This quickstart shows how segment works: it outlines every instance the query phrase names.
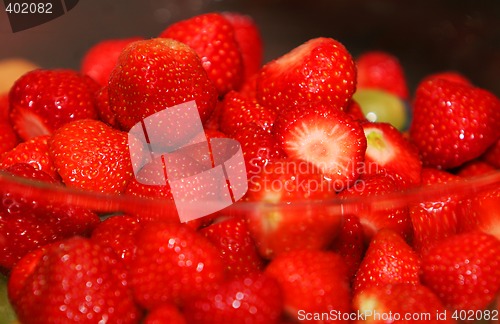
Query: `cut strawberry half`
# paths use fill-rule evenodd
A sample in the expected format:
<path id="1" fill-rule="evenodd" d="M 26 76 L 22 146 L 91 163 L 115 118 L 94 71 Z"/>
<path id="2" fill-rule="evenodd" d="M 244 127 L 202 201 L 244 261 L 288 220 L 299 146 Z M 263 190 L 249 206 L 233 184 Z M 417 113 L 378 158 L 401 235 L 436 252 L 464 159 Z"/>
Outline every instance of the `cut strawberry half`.
<path id="1" fill-rule="evenodd" d="M 321 173 L 330 179 L 337 191 L 347 188 L 359 177 L 363 164 L 367 143 L 361 125 L 347 114 L 323 104 L 306 104 L 289 108 L 278 116 L 273 127 L 273 131 L 278 144 L 289 158 L 308 162 Z"/>

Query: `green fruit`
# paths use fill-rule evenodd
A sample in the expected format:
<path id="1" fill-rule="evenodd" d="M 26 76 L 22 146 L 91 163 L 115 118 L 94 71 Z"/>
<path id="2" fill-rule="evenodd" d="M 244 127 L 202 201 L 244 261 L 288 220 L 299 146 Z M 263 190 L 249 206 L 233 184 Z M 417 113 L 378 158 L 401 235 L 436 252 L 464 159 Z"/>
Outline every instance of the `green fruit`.
<path id="1" fill-rule="evenodd" d="M 3 275 L 0 274 L 0 324 L 11 324 L 16 322 L 16 316 L 14 311 L 12 307 L 9 302 L 7 291 L 7 278 Z"/>
<path id="2" fill-rule="evenodd" d="M 372 122 L 383 122 L 390 123 L 400 131 L 405 130 L 409 123 L 409 113 L 405 102 L 398 97 L 385 91 L 376 89 L 358 89 L 353 96 L 360 106 L 366 118 Z"/>

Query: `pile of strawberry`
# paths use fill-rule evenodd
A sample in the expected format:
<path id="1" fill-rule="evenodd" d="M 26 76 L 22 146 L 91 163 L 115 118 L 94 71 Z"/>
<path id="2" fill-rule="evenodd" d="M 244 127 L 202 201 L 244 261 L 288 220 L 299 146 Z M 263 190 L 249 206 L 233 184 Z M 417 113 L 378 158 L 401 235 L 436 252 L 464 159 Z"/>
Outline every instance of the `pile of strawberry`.
<path id="1" fill-rule="evenodd" d="M 39 69 L 23 74 L 0 99 L 0 167 L 3 173 L 63 186 L 106 193 L 173 200 L 170 186 L 144 185 L 134 178 L 126 131 L 146 117 L 171 106 L 195 100 L 208 139 L 227 136 L 241 142 L 250 186 L 244 200 L 254 207 L 225 211 L 181 225 L 175 215 L 126 214 L 102 215 L 95 211 L 69 204 L 49 204 L 0 187 L 0 269 L 8 278 L 9 299 L 21 323 L 77 322 L 86 323 L 286 323 L 307 320 L 318 322 L 361 320 L 360 314 L 370 311 L 386 316 L 447 312 L 447 322 L 466 319 L 498 319 L 500 280 L 500 182 L 469 196 L 451 192 L 407 205 L 364 206 L 340 217 L 321 201 L 336 199 L 362 200 L 423 187 L 463 181 L 487 173 L 497 177 L 500 164 L 500 101 L 495 95 L 474 85 L 464 76 L 452 71 L 428 75 L 411 95 L 398 59 L 386 52 L 368 52 L 355 59 L 339 41 L 325 37 L 312 39 L 279 58 L 262 65 L 262 39 L 252 18 L 238 13 L 209 13 L 174 23 L 153 39 L 138 37 L 97 43 L 83 58 L 81 70 Z M 358 89 L 376 89 L 410 102 L 412 120 L 408 131 L 401 131 L 387 122 L 369 122 L 353 96 Z M 156 159 L 140 171 L 152 175 L 163 170 Z M 390 322 L 374 317 L 374 322 Z"/>

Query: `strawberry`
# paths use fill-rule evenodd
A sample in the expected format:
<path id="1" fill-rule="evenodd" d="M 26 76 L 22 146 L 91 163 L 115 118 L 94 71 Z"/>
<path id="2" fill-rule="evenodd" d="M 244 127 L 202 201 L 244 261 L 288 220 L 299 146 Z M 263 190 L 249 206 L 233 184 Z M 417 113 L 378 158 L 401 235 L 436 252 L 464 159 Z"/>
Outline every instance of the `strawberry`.
<path id="1" fill-rule="evenodd" d="M 17 268 L 26 265 L 21 262 L 16 268 L 14 272 L 21 275 L 11 276 L 9 282 L 9 293 L 14 296 L 12 302 L 20 321 L 27 323 L 46 323 L 48 319 L 55 322 L 67 322 L 92 323 L 108 321 L 126 323 L 139 323 L 140 312 L 134 302 L 128 283 L 127 274 L 123 266 L 110 248 L 105 248 L 87 239 L 79 237 L 74 237 L 49 246 L 33 260 L 23 269 Z M 14 293 L 14 287 L 20 290 Z M 25 270 L 29 275 L 23 273 Z"/>
<path id="2" fill-rule="evenodd" d="M 407 283 L 411 284 L 415 284 L 419 283 L 420 259 L 416 253 L 405 241 L 399 234 L 389 229 L 382 229 L 375 234 L 371 241 L 354 279 L 353 286 L 354 293 L 356 294 L 372 286 L 381 286 L 385 284 Z"/>
<path id="3" fill-rule="evenodd" d="M 140 305 L 147 309 L 151 309 L 165 302 L 172 302 L 181 305 L 191 298 L 222 282 L 224 278 L 224 268 L 220 258 L 220 253 L 212 243 L 201 234 L 185 225 L 173 223 L 159 222 L 148 222 L 136 235 L 136 253 L 133 262 L 134 266 L 130 270 L 131 283 L 135 298 Z"/>
<path id="4" fill-rule="evenodd" d="M 127 130 L 146 117 L 167 108 L 190 101 L 195 100 L 202 121 L 206 121 L 215 107 L 217 99 L 217 91 L 203 68 L 202 62 L 196 53 L 187 45 L 171 39 L 154 38 L 146 40 L 134 42 L 125 48 L 119 58 L 117 65 L 111 74 L 108 86 L 109 103 L 123 129 Z"/>
<path id="5" fill-rule="evenodd" d="M 500 240 L 500 190 L 497 185 L 496 187 L 484 188 L 470 198 L 470 203 L 468 206 L 467 213 L 462 214 L 458 221 L 458 232 L 466 232 L 478 230 L 494 236 Z M 497 174 L 497 179 L 500 179 L 500 175 Z"/>
<path id="6" fill-rule="evenodd" d="M 134 236 L 142 227 L 142 225 L 135 217 L 127 215 L 114 215 L 99 223 L 92 232 L 91 237 L 92 240 L 103 246 L 108 246 L 112 248 L 118 257 L 122 260 L 123 264 L 129 266 L 132 264 L 136 249 Z"/>
<path id="7" fill-rule="evenodd" d="M 195 50 L 200 58 L 207 73 L 210 79 L 216 87 L 219 95 L 222 96 L 230 90 L 234 89 L 238 89 L 241 84 L 244 69 L 242 55 L 233 25 L 221 13 L 206 13 L 184 20 L 173 23 L 160 33 L 159 37 L 174 39 L 186 44 Z"/>
<path id="8" fill-rule="evenodd" d="M 491 146 L 487 150 L 480 158 L 493 166 L 498 169 L 500 169 L 500 139 L 499 139 Z"/>
<path id="9" fill-rule="evenodd" d="M 166 323 L 173 324 L 187 324 L 185 317 L 175 305 L 169 303 L 165 303 L 149 311 L 143 319 L 141 323 L 146 324 L 162 324 Z"/>
<path id="10" fill-rule="evenodd" d="M 53 70 L 39 69 L 27 73 L 17 80 L 9 93 L 10 115 L 14 129 L 23 141 L 38 136 L 51 134 L 61 126 L 71 121 L 81 119 L 97 119 L 97 114 L 94 101 L 94 94 L 99 88 L 98 84 L 89 77 L 72 70 L 58 69 Z"/>
<path id="11" fill-rule="evenodd" d="M 383 195 L 389 194 L 397 192 L 399 188 L 395 181 L 391 178 L 381 174 L 376 175 L 370 175 L 364 176 L 360 179 L 351 187 L 339 193 L 338 197 L 347 200 L 351 199 L 353 202 L 349 204 L 345 212 L 354 214 L 359 218 L 362 226 L 365 239 L 368 243 L 378 231 L 384 228 L 388 228 L 393 230 L 403 237 L 408 240 L 411 238 L 411 223 L 406 205 L 389 200 L 389 202 L 383 201 L 379 203 L 373 197 L 381 196 L 380 200 L 383 200 Z M 365 205 L 361 199 L 359 204 L 354 203 L 356 200 L 364 197 L 371 200 Z M 353 208 L 352 212 L 348 208 Z"/>
<path id="12" fill-rule="evenodd" d="M 238 141 L 241 146 L 247 173 L 247 178 L 249 179 L 262 171 L 267 164 L 273 161 L 281 159 L 283 155 L 282 151 L 280 150 L 276 141 L 272 134 L 258 125 L 250 122 L 242 126 L 238 132 L 232 134 L 232 138 Z"/>
<path id="13" fill-rule="evenodd" d="M 354 215 L 345 215 L 342 220 L 341 228 L 339 233 L 331 246 L 331 250 L 337 253 L 343 257 L 348 269 L 349 278 L 353 278 L 358 269 L 365 252 L 366 248 L 365 240 L 362 225 L 358 217 Z"/>
<path id="14" fill-rule="evenodd" d="M 420 184 L 420 175 L 422 168 L 422 163 L 420 160 L 418 151 L 393 125 L 386 123 L 369 123 L 367 122 L 362 124 L 367 141 L 367 147 L 365 157 L 365 174 L 384 174 L 390 177 L 402 188 L 406 187 L 415 186 Z"/>
<path id="15" fill-rule="evenodd" d="M 337 110 L 345 110 L 356 88 L 356 67 L 350 54 L 344 46 L 336 40 L 329 38 L 316 38 L 308 41 L 283 56 L 264 65 L 257 79 L 257 97 L 260 104 L 274 110 L 279 111 L 289 106 L 294 106 L 301 103 L 318 103 L 326 104 Z"/>
<path id="16" fill-rule="evenodd" d="M 283 301 L 282 292 L 277 280 L 265 274 L 258 273 L 239 278 L 233 279 L 222 284 L 212 291 L 199 297 L 189 301 L 184 309 L 184 313 L 189 323 L 260 323 L 264 324 L 273 323 L 279 323 L 280 316 L 282 311 Z"/>
<path id="17" fill-rule="evenodd" d="M 467 178 L 471 178 L 484 175 L 495 172 L 497 169 L 493 166 L 486 162 L 477 159 L 465 163 L 458 169 L 456 174 L 461 177 Z"/>
<path id="18" fill-rule="evenodd" d="M 121 131 L 114 129 L 100 121 L 87 119 L 72 122 L 58 129 L 53 135 L 50 141 L 50 151 L 56 168 L 63 181 L 67 186 L 108 193 L 119 193 L 124 191 L 127 183 L 133 174 L 127 134 Z"/>
<path id="19" fill-rule="evenodd" d="M 436 194 L 429 200 L 422 200 L 410 206 L 410 215 L 413 227 L 413 245 L 416 250 L 421 253 L 437 242 L 454 235 L 457 233 L 458 224 L 461 214 L 460 199 L 455 195 L 442 195 Z M 422 186 L 429 186 L 450 183 L 461 180 L 460 178 L 452 174 L 445 171 L 429 168 L 423 168 L 421 176 L 422 178 Z"/>
<path id="20" fill-rule="evenodd" d="M 260 126 L 265 130 L 270 130 L 276 117 L 276 113 L 273 111 L 259 104 L 254 100 L 245 97 L 241 94 L 235 91 L 231 91 L 226 94 L 222 102 L 220 121 L 220 130 L 230 136 L 237 132 L 250 121 Z"/>
<path id="21" fill-rule="evenodd" d="M 81 73 L 89 76 L 99 84 L 99 85 L 104 86 L 108 84 L 110 74 L 114 68 L 123 49 L 132 42 L 142 40 L 142 37 L 130 37 L 132 38 L 120 39 L 106 39 L 95 44 L 87 50 L 82 59 L 80 69 Z"/>
<path id="22" fill-rule="evenodd" d="M 34 199 L 25 198 L 22 194 L 12 192 L 7 188 L 2 188 L 0 192 L 0 232 L 0 268 L 9 269 L 22 257 L 27 253 L 45 244 L 61 239 L 77 235 L 88 235 L 99 222 L 98 216 L 89 210 L 67 205 L 54 205 L 47 202 L 41 197 Z M 15 164 L 4 171 L 16 176 L 38 181 L 43 181 L 55 184 L 55 180 L 42 170 L 38 170 L 27 164 Z"/>
<path id="23" fill-rule="evenodd" d="M 251 16 L 246 15 L 236 12 L 223 12 L 222 15 L 227 19 L 234 29 L 234 35 L 241 52 L 243 63 L 243 80 L 246 80 L 256 74 L 261 67 L 263 59 L 263 43 L 259 28 Z"/>
<path id="24" fill-rule="evenodd" d="M 459 72 L 455 71 L 444 71 L 442 72 L 437 72 L 426 76 L 422 81 L 423 82 L 434 79 L 443 79 L 465 85 L 472 86 L 472 83 L 466 76 Z"/>
<path id="25" fill-rule="evenodd" d="M 0 169 L 8 167 L 18 163 L 26 163 L 31 165 L 37 169 L 45 172 L 55 179 L 59 179 L 53 159 L 49 151 L 49 143 L 50 135 L 41 135 L 20 143 L 11 150 L 3 154 L 0 158 Z"/>
<path id="26" fill-rule="evenodd" d="M 327 313 L 333 311 L 343 313 L 349 312 L 351 308 L 350 288 L 347 273 L 347 269 L 342 257 L 332 252 L 303 250 L 298 250 L 285 253 L 272 260 L 266 269 L 264 273 L 276 279 L 282 289 L 284 298 L 284 309 L 286 316 L 296 320 L 301 313 Z"/>
<path id="27" fill-rule="evenodd" d="M 500 289 L 500 240 L 490 235 L 479 232 L 470 232 L 450 237 L 430 248 L 422 257 L 422 282 L 432 290 L 441 300 L 445 306 L 457 310 L 481 310 L 487 307 L 494 299 Z"/>
<path id="28" fill-rule="evenodd" d="M 455 323 L 451 318 L 452 314 L 448 312 L 439 299 L 431 290 L 420 284 L 396 283 L 370 287 L 355 295 L 353 299 L 353 307 L 357 314 L 363 314 L 364 318 L 360 318 L 354 323 L 411 323 L 423 321 L 430 323 Z"/>
<path id="29" fill-rule="evenodd" d="M 19 144 L 19 139 L 17 135 L 9 121 L 6 121 L 0 120 L 0 156 L 1 158 L 2 154 L 11 150 Z"/>
<path id="30" fill-rule="evenodd" d="M 313 103 L 293 106 L 279 114 L 274 123 L 272 131 L 280 147 L 289 159 L 305 161 L 309 163 L 331 180 L 336 190 L 339 191 L 352 185 L 360 175 L 360 168 L 363 162 L 367 145 L 363 130 L 359 123 L 355 121 L 345 113 L 337 110 L 334 106 Z"/>
<path id="31" fill-rule="evenodd" d="M 364 52 L 355 60 L 357 68 L 357 85 L 358 89 L 371 88 L 384 90 L 397 96 L 403 99 L 408 99 L 409 95 L 404 70 L 397 57 L 390 53 L 382 51 L 373 50 Z"/>
<path id="32" fill-rule="evenodd" d="M 233 218 L 221 219 L 210 225 L 200 230 L 200 233 L 210 240 L 219 251 L 228 277 L 241 277 L 251 273 L 256 273 L 263 270 L 264 264 L 262 259 L 258 253 L 255 243 L 252 238 L 245 220 L 241 218 L 233 217 Z"/>
<path id="33" fill-rule="evenodd" d="M 417 89 L 413 106 L 413 117 L 409 131 L 411 140 L 418 148 L 421 154 L 424 165 L 445 169 L 456 167 L 481 155 L 493 144 L 497 141 L 500 135 L 500 100 L 494 95 L 486 90 L 442 79 L 436 79 L 420 83 Z"/>
<path id="34" fill-rule="evenodd" d="M 330 245 L 340 230 L 341 222 L 341 216 L 333 212 L 325 211 L 319 212 L 313 204 L 301 204 L 300 202 L 305 200 L 318 202 L 333 198 L 335 193 L 330 184 L 321 174 L 315 173 L 307 163 L 298 164 L 293 161 L 279 160 L 265 166 L 260 173 L 249 179 L 248 200 L 264 204 L 257 212 L 248 212 L 246 216 L 250 231 L 257 244 L 260 254 L 267 259 L 271 259 L 284 252 L 293 250 L 304 249 L 319 250 L 324 249 Z M 265 204 L 272 204 L 266 208 Z"/>

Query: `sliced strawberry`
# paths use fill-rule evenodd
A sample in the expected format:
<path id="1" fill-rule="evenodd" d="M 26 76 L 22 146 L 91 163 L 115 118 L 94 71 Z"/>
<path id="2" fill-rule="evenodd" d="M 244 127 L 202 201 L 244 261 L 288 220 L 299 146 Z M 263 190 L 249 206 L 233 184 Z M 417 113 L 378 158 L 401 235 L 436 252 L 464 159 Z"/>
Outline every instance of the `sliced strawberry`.
<path id="1" fill-rule="evenodd" d="M 75 71 L 62 69 L 50 70 L 39 69 L 27 73 L 17 80 L 9 93 L 10 111 L 10 116 L 15 130 L 22 140 L 27 140 L 37 136 L 51 134 L 61 126 L 71 121 L 81 119 L 97 119 L 97 114 L 94 101 L 94 94 L 99 88 L 98 84 L 89 77 L 82 75 Z"/>
<path id="2" fill-rule="evenodd" d="M 21 278 L 22 284 L 16 284 L 17 277 L 11 277 L 9 285 L 21 288 L 13 300 L 13 304 L 20 321 L 26 323 L 41 323 L 49 319 L 55 322 L 66 322 L 70 320 L 75 322 L 102 321 L 107 321 L 127 323 L 138 323 L 140 316 L 140 312 L 133 299 L 128 283 L 127 271 L 110 248 L 105 248 L 87 239 L 79 237 L 74 237 L 45 248 L 41 256 L 30 257 L 35 264 L 29 262 L 27 269 L 18 269 L 14 270 L 21 275 L 23 270 L 31 274 L 25 278 Z M 26 266 L 26 262 L 20 262 L 19 267 Z"/>
<path id="3" fill-rule="evenodd" d="M 132 43 L 123 50 L 116 67 L 111 74 L 108 86 L 109 103 L 123 129 L 128 130 L 146 117 L 170 107 L 190 101 L 195 100 L 202 121 L 206 121 L 212 113 L 217 101 L 217 91 L 205 72 L 201 60 L 192 48 L 180 42 L 170 39 L 155 38 Z"/>
<path id="4" fill-rule="evenodd" d="M 380 51 L 368 51 L 363 53 L 356 59 L 357 71 L 357 86 L 359 89 L 368 88 L 373 88 L 385 90 L 403 99 L 408 99 L 409 93 L 404 70 L 398 58 L 391 53 Z"/>
<path id="5" fill-rule="evenodd" d="M 243 79 L 243 59 L 233 26 L 221 13 L 207 13 L 170 24 L 158 37 L 174 39 L 186 44 L 195 50 L 198 55 L 201 59 L 204 67 L 210 79 L 216 87 L 220 96 L 222 96 L 230 90 L 239 88 Z"/>
<path id="6" fill-rule="evenodd" d="M 320 103 L 327 104 L 336 110 L 345 110 L 356 88 L 356 67 L 350 54 L 344 46 L 336 40 L 329 38 L 316 38 L 308 41 L 279 58 L 264 65 L 257 80 L 257 97 L 260 104 L 278 111 L 290 106 L 305 103 Z"/>
<path id="7" fill-rule="evenodd" d="M 127 133 L 114 129 L 100 121 L 85 119 L 68 123 L 56 131 L 50 141 L 50 151 L 55 166 L 64 183 L 68 186 L 101 192 L 116 193 L 123 192 L 133 174 Z"/>
<path id="8" fill-rule="evenodd" d="M 240 278 L 233 279 L 220 285 L 220 286 L 206 294 L 189 301 L 184 309 L 184 313 L 189 323 L 260 323 L 264 324 L 278 323 L 282 312 L 283 302 L 282 292 L 277 280 L 266 274 L 257 273 Z"/>
<path id="9" fill-rule="evenodd" d="M 291 318 L 296 319 L 300 311 L 306 313 L 326 313 L 334 311 L 342 313 L 350 312 L 351 304 L 349 281 L 347 274 L 347 270 L 342 257 L 332 252 L 299 250 L 283 254 L 272 260 L 266 269 L 265 274 L 269 275 L 278 281 L 283 292 L 284 300 L 284 308 L 285 314 Z"/>
<path id="10" fill-rule="evenodd" d="M 341 228 L 339 233 L 332 245 L 330 249 L 343 257 L 348 268 L 349 278 L 353 278 L 358 269 L 367 247 L 364 236 L 362 224 L 357 216 L 351 215 L 345 215 L 342 220 Z"/>
<path id="11" fill-rule="evenodd" d="M 261 67 L 263 59 L 263 42 L 259 28 L 251 16 L 242 14 L 237 12 L 224 12 L 223 15 L 230 23 L 234 30 L 235 38 L 239 46 L 241 52 L 243 63 L 243 80 L 246 80 L 258 72 Z"/>
<path id="12" fill-rule="evenodd" d="M 432 289 L 446 307 L 457 310 L 475 311 L 485 309 L 494 299 L 500 289 L 500 240 L 490 235 L 479 232 L 470 232 L 450 237 L 430 248 L 422 258 L 422 283 Z"/>
<path id="13" fill-rule="evenodd" d="M 270 259 L 284 252 L 293 250 L 304 249 L 319 250 L 324 249 L 330 245 L 338 233 L 342 222 L 341 216 L 333 211 L 326 211 L 318 212 L 315 204 L 334 197 L 335 193 L 330 183 L 320 174 L 314 172 L 311 166 L 304 162 L 300 164 L 293 161 L 282 160 L 270 163 L 263 168 L 262 172 L 249 179 L 248 200 L 264 204 L 259 209 L 247 213 L 248 225 L 260 253 L 264 257 Z M 304 199 L 312 202 L 309 204 L 303 204 Z M 269 203 L 273 205 L 266 206 Z"/>
<path id="14" fill-rule="evenodd" d="M 220 252 L 221 258 L 224 265 L 228 277 L 242 277 L 251 273 L 257 273 L 263 270 L 264 265 L 263 260 L 258 253 L 257 249 L 249 230 L 245 220 L 241 218 L 232 217 L 234 218 L 222 219 L 200 230 L 200 232 L 214 244 Z"/>
<path id="15" fill-rule="evenodd" d="M 133 266 L 130 270 L 131 285 L 133 289 L 135 299 L 144 308 L 151 309 L 165 302 L 172 302 L 182 305 L 185 301 L 210 289 L 215 285 L 220 284 L 224 278 L 224 268 L 220 259 L 219 252 L 211 242 L 202 235 L 185 225 L 172 223 L 158 222 L 149 222 L 138 232 L 136 242 L 137 248 Z"/>
<path id="16" fill-rule="evenodd" d="M 128 266 L 132 265 L 136 247 L 134 238 L 137 232 L 142 228 L 142 224 L 138 222 L 136 217 L 125 215 L 115 215 L 106 219 L 100 223 L 96 227 L 92 232 L 91 239 L 103 246 L 108 246 L 112 248 L 118 257 L 122 260 L 124 264 Z"/>
<path id="17" fill-rule="evenodd" d="M 372 286 L 382 286 L 386 284 L 406 283 L 413 284 L 419 283 L 420 258 L 416 253 L 398 233 L 388 229 L 382 229 L 375 234 L 371 241 L 354 279 L 353 288 L 355 294 L 359 293 Z"/>
<path id="18" fill-rule="evenodd" d="M 362 124 L 367 141 L 367 147 L 365 157 L 365 174 L 369 175 L 374 174 L 384 174 L 390 177 L 402 188 L 419 185 L 421 181 L 420 176 L 422 168 L 422 163 L 420 159 L 418 150 L 407 140 L 403 136 L 395 127 L 387 123 L 367 123 Z"/>
<path id="19" fill-rule="evenodd" d="M 89 76 L 96 81 L 99 85 L 104 86 L 108 84 L 109 77 L 116 64 L 123 49 L 132 42 L 142 40 L 142 37 L 130 37 L 132 38 L 120 39 L 109 39 L 98 42 L 88 49 L 81 60 L 81 65 L 80 69 L 81 73 Z"/>
<path id="20" fill-rule="evenodd" d="M 235 91 L 231 91 L 226 94 L 223 100 L 222 105 L 220 121 L 220 130 L 227 134 L 231 135 L 241 130 L 242 127 L 250 122 L 254 123 L 260 126 L 265 130 L 270 130 L 276 118 L 276 113 L 273 111 L 257 103 L 256 100 L 252 100 L 245 97 L 241 94 Z"/>
<path id="21" fill-rule="evenodd" d="M 393 200 L 383 201 L 383 195 L 394 193 L 398 191 L 399 187 L 392 178 L 381 174 L 376 175 L 365 176 L 360 179 L 351 187 L 339 193 L 339 197 L 347 200 L 351 199 L 352 203 L 348 203 L 349 208 L 353 208 L 353 211 L 346 211 L 354 214 L 360 219 L 363 229 L 365 238 L 368 243 L 378 231 L 384 228 L 392 229 L 407 240 L 410 241 L 411 235 L 411 223 L 406 204 L 399 203 Z M 380 196 L 380 201 L 376 200 L 372 200 L 368 203 L 364 204 L 359 198 L 366 197 L 372 197 L 374 196 Z"/>
<path id="22" fill-rule="evenodd" d="M 425 322 L 432 323 L 455 323 L 451 315 L 441 302 L 439 298 L 428 288 L 420 284 L 397 283 L 399 284 L 388 284 L 380 286 L 372 286 L 355 295 L 353 299 L 353 307 L 357 314 L 362 314 L 366 316 L 362 319 L 366 322 L 375 324 L 392 322 L 403 323 Z"/>
<path id="23" fill-rule="evenodd" d="M 413 106 L 413 117 L 409 131 L 411 140 L 419 149 L 425 166 L 432 166 L 444 169 L 456 167 L 481 155 L 500 138 L 500 100 L 494 95 L 486 90 L 442 79 L 434 79 L 420 83 L 417 89 Z"/>
<path id="24" fill-rule="evenodd" d="M 0 159 L 0 168 L 4 169 L 12 165 L 19 163 L 26 163 L 31 165 L 35 168 L 45 172 L 55 179 L 59 179 L 59 176 L 56 170 L 53 159 L 49 151 L 49 139 L 52 138 L 48 135 L 41 135 L 24 142 L 19 143 L 16 147 L 2 155 Z"/>
<path id="25" fill-rule="evenodd" d="M 459 219 L 462 215 L 460 203 L 460 199 L 457 195 L 453 195 L 446 194 L 442 195 L 436 194 L 434 199 L 422 201 L 410 206 L 410 215 L 413 227 L 413 245 L 416 250 L 422 253 L 437 242 L 454 235 L 457 233 Z M 429 186 L 449 183 L 460 180 L 460 178 L 450 173 L 440 170 L 429 168 L 423 168 L 422 173 L 422 186 Z"/>
<path id="26" fill-rule="evenodd" d="M 367 143 L 361 126 L 349 116 L 331 106 L 320 104 L 304 104 L 284 110 L 276 119 L 272 131 L 276 140 L 286 155 L 291 159 L 299 161 L 307 161 L 334 183 L 335 189 L 339 191 L 348 187 L 354 183 L 360 175 L 360 169 L 363 164 Z"/>

